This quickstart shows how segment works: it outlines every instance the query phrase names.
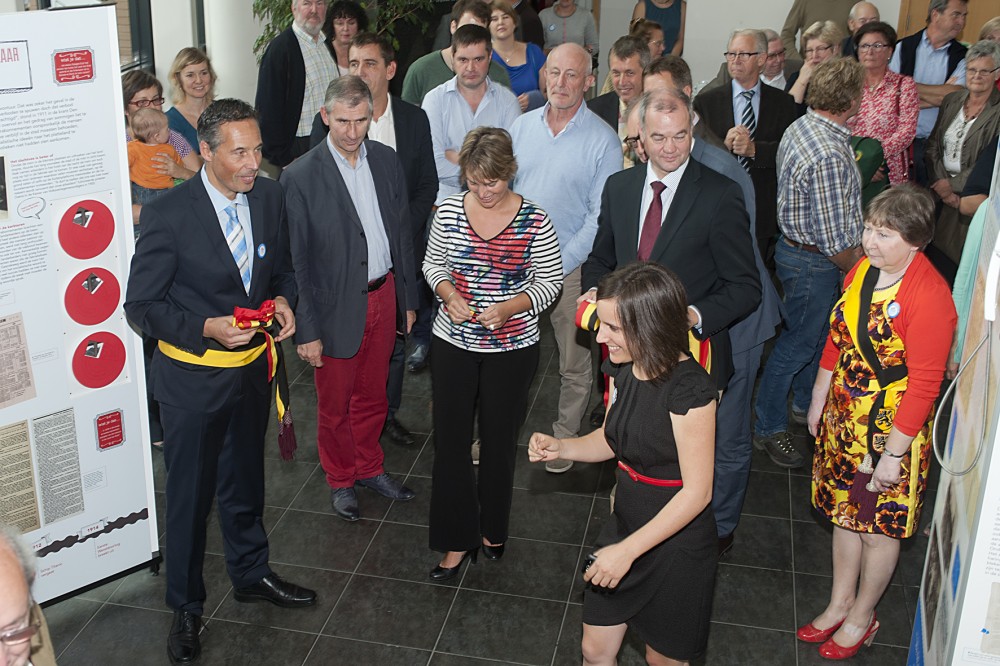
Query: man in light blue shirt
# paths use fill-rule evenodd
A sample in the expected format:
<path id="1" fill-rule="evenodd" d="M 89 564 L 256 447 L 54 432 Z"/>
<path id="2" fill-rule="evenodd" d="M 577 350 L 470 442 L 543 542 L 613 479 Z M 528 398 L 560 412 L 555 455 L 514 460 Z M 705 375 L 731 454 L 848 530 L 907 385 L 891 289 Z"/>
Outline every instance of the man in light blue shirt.
<path id="1" fill-rule="evenodd" d="M 956 40 L 965 25 L 967 14 L 967 0 L 931 0 L 928 10 L 927 28 L 898 42 L 889 65 L 890 69 L 897 73 L 912 77 L 917 85 L 921 109 L 919 113 L 916 135 L 913 146 L 914 180 L 925 187 L 928 183 L 924 157 L 926 142 L 936 122 L 941 102 L 946 95 L 962 89 L 966 81 L 966 64 L 964 59 L 967 48 Z"/>
<path id="2" fill-rule="evenodd" d="M 549 312 L 558 347 L 561 382 L 558 416 L 553 425 L 553 435 L 558 438 L 576 437 L 590 397 L 592 380 L 589 339 L 575 324 L 576 300 L 580 293 L 580 267 L 590 253 L 596 233 L 602 192 L 606 178 L 622 168 L 621 144 L 615 131 L 584 104 L 584 93 L 594 82 L 590 55 L 578 44 L 568 43 L 557 47 L 549 54 L 544 71 L 548 85 L 549 101 L 544 107 L 519 117 L 511 128 L 515 156 L 519 164 L 513 190 L 537 204 L 548 213 L 557 232 L 564 272 L 563 292 Z M 547 470 L 558 473 L 570 469 L 572 461 L 555 461 L 546 465 Z"/>
<path id="3" fill-rule="evenodd" d="M 497 127 L 509 130 L 512 124 L 521 114 L 520 106 L 515 95 L 508 89 L 493 83 L 488 77 L 492 51 L 489 31 L 481 26 L 470 24 L 459 27 L 455 32 L 452 41 L 453 64 L 456 76 L 430 91 L 424 98 L 422 105 L 430 123 L 435 162 L 439 183 L 436 205 L 440 204 L 445 198 L 462 191 L 458 161 L 458 155 L 467 133 L 476 127 L 485 126 Z"/>

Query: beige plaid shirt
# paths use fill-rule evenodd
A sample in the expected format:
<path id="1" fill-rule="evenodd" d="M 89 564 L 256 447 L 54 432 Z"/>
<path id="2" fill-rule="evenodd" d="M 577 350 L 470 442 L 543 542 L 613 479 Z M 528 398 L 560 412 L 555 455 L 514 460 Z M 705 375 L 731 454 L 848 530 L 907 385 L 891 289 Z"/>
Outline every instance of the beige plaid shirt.
<path id="1" fill-rule="evenodd" d="M 315 41 L 303 30 L 293 22 L 292 29 L 298 40 L 305 66 L 305 88 L 301 112 L 296 135 L 300 137 L 310 135 L 315 115 L 323 104 L 326 90 L 330 82 L 339 76 L 338 68 L 325 43 L 325 36 L 321 31 Z"/>

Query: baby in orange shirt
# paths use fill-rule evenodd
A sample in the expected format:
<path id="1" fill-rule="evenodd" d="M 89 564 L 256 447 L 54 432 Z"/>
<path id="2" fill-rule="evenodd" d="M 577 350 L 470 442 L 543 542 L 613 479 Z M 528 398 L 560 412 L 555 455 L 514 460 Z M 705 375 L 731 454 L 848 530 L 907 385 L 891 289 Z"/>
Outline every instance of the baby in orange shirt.
<path id="1" fill-rule="evenodd" d="M 153 108 L 144 108 L 136 110 L 131 119 L 131 127 L 134 138 L 127 145 L 129 172 L 131 186 L 132 202 L 136 204 L 146 204 L 174 185 L 174 178 L 159 172 L 159 164 L 153 159 L 155 155 L 164 154 L 180 166 L 182 160 L 176 150 L 168 143 L 169 129 L 167 116 L 161 111 Z"/>

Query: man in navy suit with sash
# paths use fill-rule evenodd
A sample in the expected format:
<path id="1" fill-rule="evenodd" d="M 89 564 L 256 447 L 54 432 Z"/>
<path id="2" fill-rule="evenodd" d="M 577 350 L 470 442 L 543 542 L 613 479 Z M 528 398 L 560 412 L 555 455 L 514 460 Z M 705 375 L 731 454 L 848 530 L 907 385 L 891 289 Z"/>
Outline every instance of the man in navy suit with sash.
<path id="1" fill-rule="evenodd" d="M 197 130 L 205 166 L 200 173 L 143 208 L 143 229 L 131 267 L 125 305 L 127 315 L 144 333 L 160 341 L 152 359 L 150 375 L 153 396 L 160 404 L 167 475 L 166 556 L 168 605 L 176 611 L 168 642 L 168 654 L 174 663 L 192 663 L 200 653 L 199 633 L 206 594 L 202 573 L 208 515 L 216 498 L 228 569 L 237 602 L 268 601 L 287 608 L 314 604 L 316 593 L 280 579 L 268 566 L 268 542 L 262 519 L 264 500 L 263 446 L 271 398 L 269 389 L 269 335 L 258 328 L 243 330 L 234 326 L 234 306 L 256 310 L 271 299 L 280 331 L 272 338 L 276 343 L 294 334 L 296 287 L 289 250 L 288 230 L 281 188 L 271 181 L 256 179 L 261 159 L 261 136 L 253 107 L 236 99 L 216 100 L 200 117 Z"/>
<path id="2" fill-rule="evenodd" d="M 365 486 L 395 501 L 409 501 L 415 494 L 385 472 L 379 437 L 386 419 L 388 404 L 386 393 L 389 361 L 397 334 L 407 334 L 416 316 L 417 286 L 405 175 L 399 159 L 391 148 L 366 138 L 373 112 L 373 96 L 361 77 L 350 75 L 333 80 L 328 87 L 322 113 L 329 130 L 328 138 L 287 168 L 280 181 L 286 192 L 293 262 L 299 297 L 296 341 L 299 356 L 315 368 L 318 452 L 330 489 L 333 512 L 347 521 L 357 521 L 360 515 L 355 485 Z"/>

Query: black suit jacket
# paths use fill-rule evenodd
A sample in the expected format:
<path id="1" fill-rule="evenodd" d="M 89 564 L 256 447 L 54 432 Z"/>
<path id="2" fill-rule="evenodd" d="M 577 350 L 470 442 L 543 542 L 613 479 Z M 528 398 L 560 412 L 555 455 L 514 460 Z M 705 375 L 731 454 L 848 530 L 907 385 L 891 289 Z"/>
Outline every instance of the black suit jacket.
<path id="1" fill-rule="evenodd" d="M 797 117 L 795 102 L 791 96 L 770 86 L 760 84 L 760 103 L 755 136 L 756 155 L 750 171 L 756 194 L 757 232 L 758 239 L 769 239 L 777 233 L 776 207 L 777 191 L 776 156 L 781 138 L 787 128 Z M 699 94 L 694 101 L 694 109 L 715 135 L 724 140 L 729 130 L 735 126 L 731 86 L 723 86 Z"/>
<path id="2" fill-rule="evenodd" d="M 416 106 L 390 94 L 390 103 L 394 119 L 396 146 L 396 152 L 402 164 L 406 182 L 409 201 L 409 222 L 412 233 L 415 258 L 414 264 L 418 280 L 426 248 L 428 219 L 438 192 L 438 182 L 429 123 L 425 112 Z M 329 132 L 328 126 L 323 122 L 321 114 L 317 113 L 314 119 L 310 140 L 311 148 L 324 142 Z"/>
<path id="3" fill-rule="evenodd" d="M 686 289 L 688 300 L 702 315 L 702 336 L 713 338 L 715 355 L 712 362 L 721 364 L 713 371 L 724 387 L 733 369 L 727 328 L 755 310 L 761 300 L 761 285 L 754 259 L 749 219 L 739 187 L 736 183 L 690 158 L 649 258 L 676 273 Z M 609 176 L 603 192 L 597 232 L 592 251 L 582 269 L 581 284 L 583 291 L 596 286 L 605 274 L 636 259 L 639 236 L 641 201 L 648 165 L 642 164 Z"/>
<path id="4" fill-rule="evenodd" d="M 260 62 L 255 104 L 258 113 L 263 145 L 263 156 L 273 164 L 283 167 L 293 161 L 292 148 L 302 110 L 305 88 L 305 66 L 298 40 L 290 26 L 270 42 Z"/>
<path id="5" fill-rule="evenodd" d="M 359 215 L 328 144 L 322 142 L 291 164 L 282 174 L 280 181 L 285 190 L 290 228 L 292 255 L 299 295 L 295 340 L 298 344 L 322 340 L 324 355 L 346 359 L 357 353 L 362 340 L 367 312 L 368 246 Z M 376 141 L 365 140 L 365 146 L 396 278 L 397 326 L 400 331 L 404 310 L 416 310 L 418 301 L 406 185 L 400 160 L 392 149 Z"/>
<path id="6" fill-rule="evenodd" d="M 620 106 L 620 99 L 614 90 L 594 98 L 587 102 L 588 108 L 600 117 L 611 126 L 615 133 L 618 134 L 618 125 Z"/>
<path id="7" fill-rule="evenodd" d="M 296 300 L 296 287 L 289 248 L 289 231 L 281 187 L 275 182 L 260 177 L 247 195 L 253 239 L 253 260 L 250 292 L 248 296 L 200 174 L 195 176 L 142 207 L 142 230 L 131 265 L 124 308 L 129 319 L 147 335 L 200 355 L 210 347 L 220 349 L 219 344 L 201 335 L 206 318 L 232 315 L 234 306 L 257 308 L 265 300 L 283 295 L 294 308 Z M 161 402 L 198 411 L 214 411 L 232 391 L 234 369 L 195 366 L 171 360 L 157 351 L 153 359 L 150 378 L 154 397 Z M 266 373 L 258 371 L 249 375 L 261 391 L 266 390 Z"/>

